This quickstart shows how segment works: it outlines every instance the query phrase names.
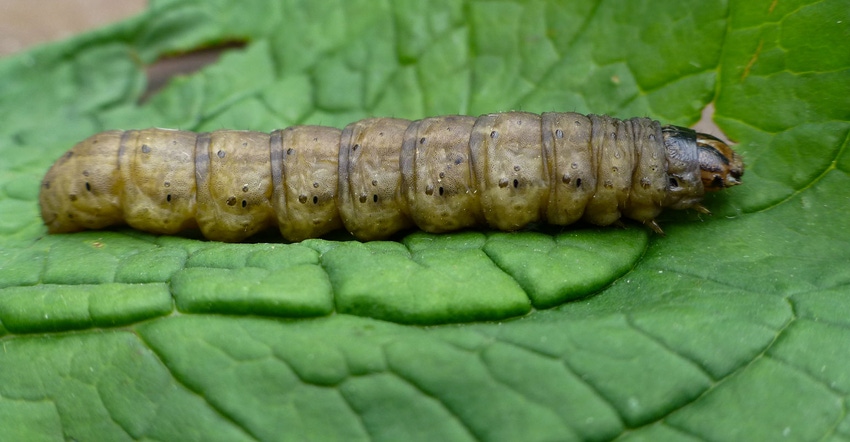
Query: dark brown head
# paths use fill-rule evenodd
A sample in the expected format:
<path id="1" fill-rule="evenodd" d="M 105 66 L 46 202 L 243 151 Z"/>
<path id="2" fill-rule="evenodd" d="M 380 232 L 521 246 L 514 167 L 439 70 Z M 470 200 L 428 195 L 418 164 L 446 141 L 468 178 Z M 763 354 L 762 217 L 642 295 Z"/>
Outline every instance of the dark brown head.
<path id="1" fill-rule="evenodd" d="M 720 139 L 708 134 L 697 132 L 696 139 L 702 182 L 706 191 L 715 191 L 741 184 L 741 177 L 745 171 L 742 158 Z"/>

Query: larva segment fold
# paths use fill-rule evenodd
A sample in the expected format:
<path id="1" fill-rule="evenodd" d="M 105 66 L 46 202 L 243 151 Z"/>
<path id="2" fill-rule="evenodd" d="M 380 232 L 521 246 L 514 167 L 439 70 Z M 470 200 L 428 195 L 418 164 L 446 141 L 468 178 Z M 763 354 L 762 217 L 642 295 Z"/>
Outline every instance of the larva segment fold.
<path id="1" fill-rule="evenodd" d="M 79 143 L 54 164 L 43 179 L 40 197 L 42 216 L 51 233 L 100 228 L 125 223 L 137 229 L 167 235 L 198 227 L 209 240 L 239 241 L 275 224 L 290 242 L 315 237 L 343 227 L 363 241 L 384 238 L 414 225 L 428 232 L 444 232 L 483 225 L 503 230 L 518 230 L 531 223 L 570 224 L 580 220 L 607 226 L 627 216 L 660 231 L 654 220 L 664 207 L 705 209 L 699 204 L 705 191 L 739 185 L 744 167 L 740 157 L 719 139 L 684 128 L 665 126 L 646 118 L 621 120 L 605 116 L 556 113 L 511 112 L 479 116 L 443 116 L 414 121 L 392 118 L 373 118 L 352 123 L 343 130 L 318 126 L 296 126 L 268 133 L 226 130 L 197 134 L 185 131 L 154 129 L 102 132 Z"/>

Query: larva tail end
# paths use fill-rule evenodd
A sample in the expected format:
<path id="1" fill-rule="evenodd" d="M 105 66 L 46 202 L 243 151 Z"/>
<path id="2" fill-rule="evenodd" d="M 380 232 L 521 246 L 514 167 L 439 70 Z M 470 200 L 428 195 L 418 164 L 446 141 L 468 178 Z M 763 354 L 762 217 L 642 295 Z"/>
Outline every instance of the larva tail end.
<path id="1" fill-rule="evenodd" d="M 118 175 L 115 160 L 120 132 L 112 131 L 95 135 L 78 144 L 56 161 L 46 174 L 41 184 L 39 199 L 41 215 L 50 233 L 65 233 L 91 229 L 97 229 L 121 223 L 122 217 L 117 190 Z"/>

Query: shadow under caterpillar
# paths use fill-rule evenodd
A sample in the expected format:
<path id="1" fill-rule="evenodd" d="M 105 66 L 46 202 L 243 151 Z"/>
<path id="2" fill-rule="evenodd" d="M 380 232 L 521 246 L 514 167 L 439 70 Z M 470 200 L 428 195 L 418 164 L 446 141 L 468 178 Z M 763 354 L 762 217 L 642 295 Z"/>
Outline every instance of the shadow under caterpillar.
<path id="1" fill-rule="evenodd" d="M 554 113 L 507 112 L 480 116 L 441 116 L 414 121 L 392 118 L 371 118 L 349 124 L 344 130 L 319 126 L 296 126 L 268 133 L 226 130 L 203 133 L 164 129 L 101 132 L 81 142 L 56 161 L 43 179 L 39 199 L 42 216 L 50 233 L 70 232 L 122 224 L 153 233 L 172 234 L 197 227 L 208 240 L 239 241 L 276 224 L 286 240 L 295 241 L 316 237 L 343 227 L 360 240 L 377 240 L 414 226 L 428 232 L 444 232 L 481 225 L 507 231 L 520 229 L 532 222 L 565 225 L 581 220 L 607 226 L 626 216 L 661 232 L 654 220 L 664 208 L 706 210 L 700 203 L 704 193 L 738 185 L 743 172 L 742 158 L 718 138 L 682 127 L 666 126 L 647 118 L 617 119 L 608 116 Z"/>

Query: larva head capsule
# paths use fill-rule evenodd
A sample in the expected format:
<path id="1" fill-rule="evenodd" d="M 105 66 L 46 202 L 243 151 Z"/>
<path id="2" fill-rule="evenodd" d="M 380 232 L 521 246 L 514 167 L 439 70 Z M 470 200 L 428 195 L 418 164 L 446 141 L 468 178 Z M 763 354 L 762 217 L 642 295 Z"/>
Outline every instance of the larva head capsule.
<path id="1" fill-rule="evenodd" d="M 695 208 L 705 210 L 699 204 L 705 191 L 714 191 L 740 184 L 740 179 L 743 174 L 743 163 L 741 157 L 726 144 L 718 138 L 683 127 L 669 125 L 662 128 L 668 163 L 668 194 L 663 206 L 678 209 Z"/>

